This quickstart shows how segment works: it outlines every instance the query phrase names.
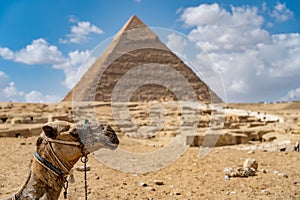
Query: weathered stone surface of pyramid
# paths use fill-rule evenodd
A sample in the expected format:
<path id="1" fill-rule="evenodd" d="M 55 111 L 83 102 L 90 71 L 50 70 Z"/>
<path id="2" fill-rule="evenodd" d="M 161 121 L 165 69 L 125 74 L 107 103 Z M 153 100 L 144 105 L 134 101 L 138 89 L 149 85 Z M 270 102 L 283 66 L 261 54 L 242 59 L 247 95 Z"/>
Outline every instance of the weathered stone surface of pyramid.
<path id="1" fill-rule="evenodd" d="M 130 101 L 147 101 L 156 100 L 160 101 L 164 100 L 190 100 L 188 95 L 185 96 L 186 88 L 175 78 L 171 76 L 169 78 L 169 73 L 163 70 L 159 70 L 160 66 L 164 66 L 177 72 L 186 80 L 195 94 L 198 101 L 205 103 L 216 103 L 222 101 L 187 65 L 161 42 L 156 34 L 149 28 L 136 16 L 132 16 L 114 38 L 111 44 L 104 52 L 94 63 L 82 77 L 75 87 L 67 94 L 63 101 L 98 101 L 111 102 L 114 90 L 120 81 L 128 72 L 140 67 L 134 76 L 127 78 L 131 80 L 123 81 L 122 89 L 123 93 L 126 88 L 138 87 L 133 91 L 128 90 L 130 97 Z M 143 85 L 137 86 L 132 86 L 139 81 L 148 79 L 147 73 L 144 73 L 143 69 L 150 69 L 158 74 L 156 75 L 150 75 L 155 77 L 154 79 L 159 80 L 164 79 L 158 83 L 147 80 Z M 178 90 L 182 96 L 178 99 Z"/>

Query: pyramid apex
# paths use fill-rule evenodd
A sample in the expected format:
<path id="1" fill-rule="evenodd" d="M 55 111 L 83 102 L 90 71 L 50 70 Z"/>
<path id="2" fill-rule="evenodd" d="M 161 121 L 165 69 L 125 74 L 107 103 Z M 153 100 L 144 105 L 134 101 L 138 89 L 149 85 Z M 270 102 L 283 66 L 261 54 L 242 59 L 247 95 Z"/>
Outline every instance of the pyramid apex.
<path id="1" fill-rule="evenodd" d="M 137 19 L 139 19 L 140 20 L 137 15 L 132 15 L 129 20 L 129 21 L 134 18 Z"/>
<path id="2" fill-rule="evenodd" d="M 129 19 L 128 21 L 139 21 L 143 23 L 141 19 L 136 15 L 132 15 Z"/>
<path id="3" fill-rule="evenodd" d="M 157 40 L 158 37 L 156 35 L 146 24 L 135 15 L 132 15 L 122 28 L 119 31 L 115 36 L 114 39 L 115 42 L 121 39 L 122 38 L 128 38 L 126 39 L 132 38 L 129 40 L 143 40 L 147 38 L 148 39 L 153 38 L 151 39 Z M 125 32 L 127 36 L 128 37 L 123 37 L 124 35 Z"/>
<path id="4" fill-rule="evenodd" d="M 132 15 L 123 27 L 122 26 L 121 32 L 125 32 L 125 31 L 137 28 L 144 28 L 148 26 L 140 19 L 140 18 L 135 15 Z"/>

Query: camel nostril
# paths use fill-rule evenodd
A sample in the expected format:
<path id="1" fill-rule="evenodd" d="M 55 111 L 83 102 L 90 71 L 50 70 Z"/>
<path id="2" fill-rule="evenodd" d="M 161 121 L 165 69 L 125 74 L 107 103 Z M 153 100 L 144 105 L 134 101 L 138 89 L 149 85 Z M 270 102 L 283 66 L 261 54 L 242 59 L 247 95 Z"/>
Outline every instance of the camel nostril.
<path id="1" fill-rule="evenodd" d="M 112 142 L 113 144 L 117 144 L 118 146 L 119 142 L 118 138 L 113 138 Z"/>

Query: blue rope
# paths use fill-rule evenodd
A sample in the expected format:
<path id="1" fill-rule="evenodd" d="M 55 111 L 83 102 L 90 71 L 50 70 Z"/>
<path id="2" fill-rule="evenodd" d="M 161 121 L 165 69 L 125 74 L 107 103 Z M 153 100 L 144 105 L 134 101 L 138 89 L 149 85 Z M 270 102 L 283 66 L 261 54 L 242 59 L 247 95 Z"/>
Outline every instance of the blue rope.
<path id="1" fill-rule="evenodd" d="M 43 158 L 36 152 L 34 152 L 34 156 L 43 164 L 48 168 L 50 169 L 58 175 L 56 176 L 62 177 L 64 174 L 58 169 L 49 162 Z"/>

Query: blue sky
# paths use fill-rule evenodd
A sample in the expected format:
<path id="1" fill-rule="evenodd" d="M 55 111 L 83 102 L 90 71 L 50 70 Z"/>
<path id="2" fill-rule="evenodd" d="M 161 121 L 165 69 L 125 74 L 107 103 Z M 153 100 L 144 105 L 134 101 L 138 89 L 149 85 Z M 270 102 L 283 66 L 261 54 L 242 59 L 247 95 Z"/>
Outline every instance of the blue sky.
<path id="1" fill-rule="evenodd" d="M 277 1 L 269 0 L 264 1 L 252 0 L 234 1 L 226 0 L 220 1 L 198 0 L 113 0 L 109 1 L 99 0 L 80 1 L 68 0 L 55 0 L 51 1 L 37 0 L 2 0 L 0 4 L 0 101 L 39 102 L 53 102 L 61 100 L 75 83 L 74 77 L 82 62 L 98 44 L 117 33 L 124 24 L 132 15 L 136 15 L 151 27 L 162 27 L 180 32 L 191 38 L 207 51 L 208 55 L 218 68 L 223 79 L 228 102 L 290 101 L 300 99 L 300 0 Z M 178 38 L 177 43 L 177 47 L 183 44 L 183 38 Z"/>

